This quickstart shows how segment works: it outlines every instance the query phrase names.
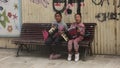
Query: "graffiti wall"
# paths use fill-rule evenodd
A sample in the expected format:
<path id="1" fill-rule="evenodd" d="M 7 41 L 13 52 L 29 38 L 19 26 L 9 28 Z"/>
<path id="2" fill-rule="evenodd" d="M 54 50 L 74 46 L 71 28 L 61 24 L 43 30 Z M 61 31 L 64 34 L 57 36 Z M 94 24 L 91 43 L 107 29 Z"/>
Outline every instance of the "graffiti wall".
<path id="1" fill-rule="evenodd" d="M 96 14 L 95 18 L 99 21 L 102 22 L 110 20 L 116 20 L 116 21 L 120 20 L 120 12 L 117 12 L 117 8 L 119 11 L 120 5 L 120 0 L 117 0 L 115 3 L 115 0 L 109 1 L 111 0 L 103 0 L 95 1 L 97 0 L 92 0 L 92 3 L 96 6 L 101 6 L 102 9 L 106 4 L 109 8 L 115 8 L 111 11 L 101 12 L 97 14 Z"/>
<path id="2" fill-rule="evenodd" d="M 50 23 L 55 20 L 54 17 L 55 12 L 57 11 L 61 11 L 63 16 L 63 21 L 66 23 L 70 23 L 74 22 L 74 14 L 79 13 L 83 14 L 82 15 L 82 22 L 88 23 L 86 22 L 93 23 L 97 23 L 97 27 L 95 29 L 95 36 L 94 40 L 92 44 L 92 50 L 94 54 L 105 54 L 120 55 L 120 17 L 120 0 L 21 0 L 22 2 L 22 23 Z M 0 30 L 2 30 L 2 32 L 0 31 L 1 36 L 5 34 L 10 35 L 18 35 L 19 33 L 19 23 L 16 21 L 19 21 L 19 16 L 17 13 L 17 12 L 19 9 L 20 8 L 16 9 L 14 3 L 16 3 L 18 2 L 14 0 L 15 1 L 11 2 L 12 0 L 0 0 L 0 13 L 2 17 L 0 17 Z M 3 39 L 0 38 L 0 47 L 6 47 L 11 48 L 16 46 L 11 43 L 11 38 L 6 40 L 5 38 Z M 11 8 L 10 5 L 14 4 L 13 5 Z M 9 4 L 9 7 L 7 7 L 8 6 Z M 12 24 L 12 29 L 11 27 Z M 6 10 L 6 6 L 7 8 Z M 2 24 L 1 22 L 2 20 Z M 4 25 L 3 23 L 4 21 Z M 4 34 L 2 34 L 3 32 Z M 19 6 L 19 3 L 18 4 Z M 13 10 L 15 11 L 12 11 Z M 13 33 L 15 34 L 12 34 Z"/>
<path id="3" fill-rule="evenodd" d="M 86 0 L 84 1 L 85 5 L 83 11 L 82 9 L 83 21 L 86 22 L 96 22 L 97 24 L 95 35 L 95 39 L 93 45 L 93 49 L 94 53 L 99 54 L 119 54 L 120 56 L 120 50 L 117 48 L 120 48 L 120 29 L 119 31 L 120 27 L 120 0 Z"/>
<path id="4" fill-rule="evenodd" d="M 85 0 L 25 0 L 25 1 L 23 0 L 22 3 L 23 17 L 22 15 L 23 19 L 23 22 L 36 22 L 34 23 L 42 22 L 44 23 L 53 21 L 54 20 L 54 16 L 55 12 L 60 11 L 62 13 L 63 17 L 63 19 L 66 23 L 74 21 L 74 14 L 79 13 L 81 13 L 83 7 L 85 6 L 84 1 Z M 40 17 L 42 18 L 39 18 Z M 45 19 L 47 20 L 44 20 Z"/>
<path id="5" fill-rule="evenodd" d="M 0 37 L 18 37 L 20 34 L 21 23 L 20 18 L 20 0 L 0 0 Z"/>
<path id="6" fill-rule="evenodd" d="M 120 0 L 88 0 L 90 1 L 86 0 L 25 0 L 27 1 L 23 1 L 23 8 L 22 8 L 24 13 L 23 14 L 23 21 L 26 22 L 52 22 L 50 21 L 54 20 L 54 13 L 58 11 L 62 12 L 63 18 L 64 21 L 67 22 L 73 22 L 74 20 L 74 14 L 79 13 L 81 13 L 83 18 L 82 17 L 82 21 L 87 22 L 102 22 L 100 23 L 111 21 L 119 21 L 120 19 L 120 11 L 119 13 L 120 5 Z M 45 19 L 47 18 L 47 20 L 43 20 Z M 42 18 L 39 18 L 40 17 Z"/>
<path id="7" fill-rule="evenodd" d="M 120 0 L 22 0 L 22 14 L 23 22 L 26 23 L 28 22 L 33 23 L 45 23 L 54 21 L 54 14 L 57 10 L 58 11 L 62 12 L 63 17 L 63 21 L 65 21 L 65 23 L 70 23 L 74 22 L 74 14 L 79 13 L 83 14 L 82 15 L 82 21 L 85 22 L 94 23 L 92 22 L 97 23 L 97 25 L 95 35 L 95 39 L 92 46 L 93 52 L 93 53 L 98 54 L 119 54 L 120 56 L 120 49 L 119 51 L 120 45 L 120 35 L 119 37 L 120 31 Z"/>

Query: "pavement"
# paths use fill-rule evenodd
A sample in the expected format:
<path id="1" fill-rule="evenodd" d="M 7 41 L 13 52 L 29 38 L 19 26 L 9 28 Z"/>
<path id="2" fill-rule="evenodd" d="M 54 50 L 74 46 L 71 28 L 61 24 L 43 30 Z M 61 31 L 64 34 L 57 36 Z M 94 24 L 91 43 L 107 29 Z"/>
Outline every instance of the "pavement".
<path id="1" fill-rule="evenodd" d="M 22 54 L 18 57 L 16 57 L 16 49 L 0 49 L 0 68 L 120 68 L 120 56 L 106 55 L 98 55 L 88 56 L 86 61 L 83 61 L 81 60 L 77 62 L 73 61 L 67 61 L 66 58 L 68 56 L 65 56 L 61 58 L 53 60 L 49 60 L 48 55 L 49 54 L 45 54 L 42 52 L 43 53 L 38 52 L 34 52 L 30 53 L 25 52 L 21 53 Z"/>

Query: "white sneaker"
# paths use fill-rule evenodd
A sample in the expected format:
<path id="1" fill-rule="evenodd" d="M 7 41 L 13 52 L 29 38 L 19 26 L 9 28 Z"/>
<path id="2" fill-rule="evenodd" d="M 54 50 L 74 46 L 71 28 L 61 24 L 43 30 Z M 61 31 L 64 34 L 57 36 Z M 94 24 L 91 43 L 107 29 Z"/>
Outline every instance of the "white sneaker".
<path id="1" fill-rule="evenodd" d="M 79 61 L 79 53 L 78 53 L 76 54 L 75 55 L 75 61 Z"/>
<path id="2" fill-rule="evenodd" d="M 70 61 L 72 60 L 72 54 L 68 54 L 68 56 L 67 60 Z"/>

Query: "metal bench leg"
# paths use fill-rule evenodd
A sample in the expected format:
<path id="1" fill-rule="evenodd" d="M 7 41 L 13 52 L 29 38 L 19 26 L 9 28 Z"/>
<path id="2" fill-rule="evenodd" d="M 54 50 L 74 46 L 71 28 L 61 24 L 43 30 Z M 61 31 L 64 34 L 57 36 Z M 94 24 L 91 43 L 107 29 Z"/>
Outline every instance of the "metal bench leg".
<path id="1" fill-rule="evenodd" d="M 93 55 L 91 46 L 89 49 L 90 49 L 90 56 L 92 56 Z"/>
<path id="2" fill-rule="evenodd" d="M 29 54 L 30 51 L 28 47 L 26 46 L 28 45 L 24 45 L 24 46 Z"/>
<path id="3" fill-rule="evenodd" d="M 92 44 L 92 43 L 89 44 L 90 48 L 89 46 L 89 53 L 91 57 L 93 55 L 92 50 L 92 46 L 91 48 Z"/>
<path id="4" fill-rule="evenodd" d="M 17 58 L 19 55 L 19 51 L 22 50 L 23 46 L 21 45 L 19 45 L 16 56 Z"/>
<path id="5" fill-rule="evenodd" d="M 87 53 L 88 55 L 88 48 L 84 48 L 84 51 L 82 59 L 84 61 L 86 61 Z"/>

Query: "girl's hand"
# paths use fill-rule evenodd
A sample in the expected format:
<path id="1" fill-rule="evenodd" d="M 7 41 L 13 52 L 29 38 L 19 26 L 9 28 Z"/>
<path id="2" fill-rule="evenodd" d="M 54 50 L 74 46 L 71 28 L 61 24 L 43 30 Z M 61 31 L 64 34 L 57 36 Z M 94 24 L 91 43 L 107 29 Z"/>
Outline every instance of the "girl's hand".
<path id="1" fill-rule="evenodd" d="M 81 32 L 81 28 L 79 26 L 77 29 L 77 32 Z"/>
<path id="2" fill-rule="evenodd" d="M 50 27 L 54 28 L 57 26 L 53 25 Z"/>
<path id="3" fill-rule="evenodd" d="M 78 32 L 80 32 L 79 28 L 77 31 Z"/>
<path id="4" fill-rule="evenodd" d="M 64 33 L 64 31 L 59 31 L 59 35 L 60 34 Z"/>

